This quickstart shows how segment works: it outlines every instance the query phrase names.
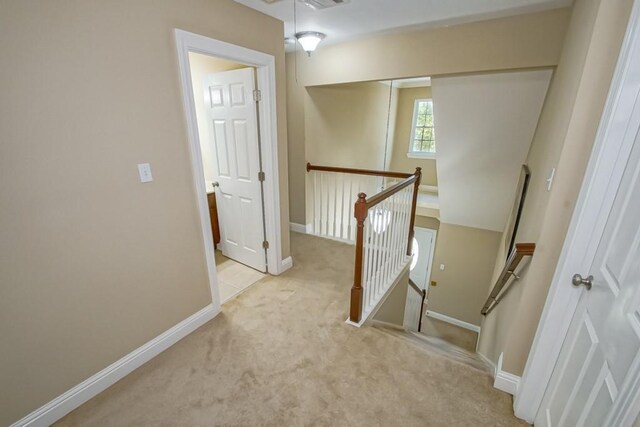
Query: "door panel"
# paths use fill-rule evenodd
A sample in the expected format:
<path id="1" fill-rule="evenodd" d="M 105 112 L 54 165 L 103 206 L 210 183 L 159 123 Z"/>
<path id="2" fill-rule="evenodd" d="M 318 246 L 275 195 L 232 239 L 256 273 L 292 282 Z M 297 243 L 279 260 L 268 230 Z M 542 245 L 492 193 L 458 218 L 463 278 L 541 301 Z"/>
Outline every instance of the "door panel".
<path id="1" fill-rule="evenodd" d="M 418 259 L 415 267 L 411 270 L 410 275 L 411 279 L 422 289 L 428 289 L 428 285 L 427 281 L 429 281 L 432 258 L 433 242 L 435 238 L 434 230 L 416 227 L 414 236 L 418 244 Z"/>
<path id="2" fill-rule="evenodd" d="M 264 235 L 262 215 L 262 203 L 261 184 L 258 178 L 260 173 L 258 122 L 256 105 L 252 98 L 255 87 L 254 71 L 251 67 L 207 75 L 205 86 L 205 97 L 209 99 L 208 105 L 210 138 L 216 158 L 213 162 L 215 179 L 220 184 L 216 191 L 220 201 L 219 205 L 221 240 L 221 249 L 226 256 L 261 271 L 266 271 L 265 251 L 262 246 Z"/>
<path id="3" fill-rule="evenodd" d="M 602 236 L 593 236 L 592 241 L 597 248 L 593 264 L 586 275 L 593 274 L 593 286 L 590 291 L 583 287 L 581 298 L 535 422 L 536 425 L 566 426 L 590 426 L 617 425 L 613 420 L 617 407 L 623 404 L 632 385 L 632 379 L 640 375 L 640 154 L 637 123 L 636 127 L 628 130 L 635 141 L 619 187 L 614 189 L 616 196 L 611 210 L 608 215 Z M 633 115 L 640 114 L 637 107 Z M 567 286 L 572 286 L 568 277 Z"/>

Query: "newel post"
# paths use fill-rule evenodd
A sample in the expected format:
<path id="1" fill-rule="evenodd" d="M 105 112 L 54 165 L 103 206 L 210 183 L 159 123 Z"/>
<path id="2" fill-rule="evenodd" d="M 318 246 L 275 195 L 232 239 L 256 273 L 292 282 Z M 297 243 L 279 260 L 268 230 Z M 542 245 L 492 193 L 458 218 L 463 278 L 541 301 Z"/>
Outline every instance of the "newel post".
<path id="1" fill-rule="evenodd" d="M 417 177 L 414 186 L 411 211 L 409 233 L 408 232 L 407 255 L 411 257 L 412 251 L 412 244 L 414 236 L 415 214 L 416 216 L 417 201 L 418 193 L 421 180 L 421 168 L 416 166 L 416 170 L 414 174 Z"/>
<path id="2" fill-rule="evenodd" d="M 362 315 L 363 299 L 362 277 L 363 263 L 363 251 L 364 225 L 367 215 L 366 193 L 359 193 L 354 208 L 354 216 L 357 222 L 356 243 L 354 274 L 354 283 L 351 290 L 350 309 L 350 321 L 357 323 L 360 321 Z"/>

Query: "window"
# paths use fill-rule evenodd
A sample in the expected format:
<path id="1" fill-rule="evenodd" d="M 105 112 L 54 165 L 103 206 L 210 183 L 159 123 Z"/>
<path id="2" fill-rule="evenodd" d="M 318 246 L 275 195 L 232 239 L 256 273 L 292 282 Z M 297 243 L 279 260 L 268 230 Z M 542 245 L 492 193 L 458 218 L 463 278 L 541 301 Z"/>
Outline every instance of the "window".
<path id="1" fill-rule="evenodd" d="M 412 126 L 411 139 L 409 143 L 409 148 L 408 157 L 434 157 L 436 151 L 435 146 L 434 120 L 433 111 L 433 103 L 431 99 L 416 99 L 414 106 L 413 121 Z"/>

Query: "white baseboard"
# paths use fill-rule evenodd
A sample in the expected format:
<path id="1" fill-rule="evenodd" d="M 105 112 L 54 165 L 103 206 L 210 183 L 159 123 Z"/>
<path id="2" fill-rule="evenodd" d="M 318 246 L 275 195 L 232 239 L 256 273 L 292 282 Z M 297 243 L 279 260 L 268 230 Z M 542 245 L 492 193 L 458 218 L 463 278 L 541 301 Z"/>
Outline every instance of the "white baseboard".
<path id="1" fill-rule="evenodd" d="M 492 375 L 494 378 L 495 379 L 497 372 L 496 364 L 491 360 L 481 353 L 476 351 L 476 353 L 483 361 L 489 365 L 492 371 Z"/>
<path id="2" fill-rule="evenodd" d="M 427 310 L 426 314 L 430 317 L 452 324 L 475 332 L 480 333 L 480 326 L 475 325 L 452 317 L 439 313 Z"/>
<path id="3" fill-rule="evenodd" d="M 297 223 L 290 222 L 290 230 L 296 232 L 306 234 L 310 234 L 312 230 L 312 225 L 310 224 L 305 225 Z"/>
<path id="4" fill-rule="evenodd" d="M 494 382 L 494 388 L 503 391 L 512 395 L 516 394 L 520 380 L 520 377 L 502 370 L 503 353 L 501 353 L 496 368 L 496 372 Z"/>
<path id="5" fill-rule="evenodd" d="M 139 367 L 170 347 L 205 323 L 214 318 L 220 310 L 215 308 L 211 304 L 199 311 L 104 369 L 13 424 L 10 427 L 25 426 L 35 427 L 44 426 L 49 426 L 70 412 L 97 395 Z"/>
<path id="6" fill-rule="evenodd" d="M 281 265 L 280 274 L 283 273 L 289 269 L 293 267 L 293 261 L 291 256 L 288 257 L 282 260 Z"/>

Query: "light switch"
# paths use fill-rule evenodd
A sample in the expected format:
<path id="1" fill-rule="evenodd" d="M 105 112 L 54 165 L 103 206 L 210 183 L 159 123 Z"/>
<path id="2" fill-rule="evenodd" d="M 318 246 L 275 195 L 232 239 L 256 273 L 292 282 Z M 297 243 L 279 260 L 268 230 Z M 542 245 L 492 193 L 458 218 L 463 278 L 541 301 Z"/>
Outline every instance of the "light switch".
<path id="1" fill-rule="evenodd" d="M 440 264 L 440 270 L 443 271 L 445 270 L 445 266 L 444 264 Z"/>
<path id="2" fill-rule="evenodd" d="M 142 164 L 137 164 L 138 168 L 140 180 L 141 183 L 144 183 L 153 181 L 150 164 L 148 163 L 144 163 Z"/>
<path id="3" fill-rule="evenodd" d="M 555 175 L 556 169 L 554 168 L 553 167 L 548 178 L 546 181 L 547 183 L 547 191 L 550 191 L 552 186 Z"/>

